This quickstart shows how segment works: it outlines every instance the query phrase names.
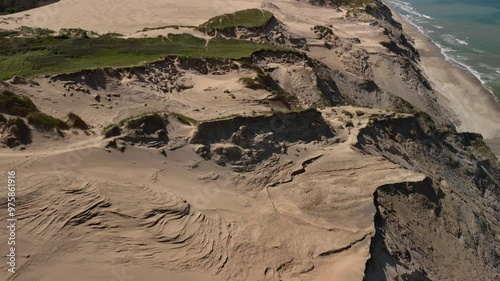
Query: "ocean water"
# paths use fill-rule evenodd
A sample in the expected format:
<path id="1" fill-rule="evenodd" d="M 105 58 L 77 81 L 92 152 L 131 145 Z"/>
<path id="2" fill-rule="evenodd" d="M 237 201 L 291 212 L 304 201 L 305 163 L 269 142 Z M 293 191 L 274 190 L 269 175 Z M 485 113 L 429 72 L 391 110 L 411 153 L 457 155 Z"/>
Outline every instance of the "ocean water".
<path id="1" fill-rule="evenodd" d="M 500 0 L 384 0 L 388 5 L 395 10 L 406 20 L 419 28 L 419 30 L 432 39 L 442 50 L 447 59 L 455 64 L 467 69 L 482 81 L 484 85 L 500 99 Z"/>

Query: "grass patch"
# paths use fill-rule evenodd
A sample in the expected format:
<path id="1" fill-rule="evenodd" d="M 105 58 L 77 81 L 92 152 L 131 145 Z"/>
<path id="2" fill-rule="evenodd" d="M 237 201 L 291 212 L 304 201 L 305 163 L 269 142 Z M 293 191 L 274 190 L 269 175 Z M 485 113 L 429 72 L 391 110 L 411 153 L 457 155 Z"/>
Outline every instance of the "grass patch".
<path id="1" fill-rule="evenodd" d="M 176 117 L 181 123 L 190 126 L 195 126 L 199 124 L 199 121 L 192 118 L 179 113 L 172 113 L 172 115 Z"/>
<path id="2" fill-rule="evenodd" d="M 0 112 L 11 115 L 22 117 L 27 117 L 31 113 L 38 112 L 39 110 L 35 105 L 30 98 L 20 95 L 18 95 L 12 92 L 7 90 L 0 91 Z"/>
<path id="3" fill-rule="evenodd" d="M 55 31 L 45 28 L 31 27 L 25 26 L 22 26 L 16 30 L 21 34 L 19 35 L 28 36 L 32 36 L 41 37 L 48 36 L 56 33 L 55 32 Z"/>
<path id="4" fill-rule="evenodd" d="M 41 112 L 34 112 L 29 114 L 27 118 L 29 123 L 30 124 L 40 129 L 49 130 L 55 129 L 64 130 L 68 130 L 69 126 L 63 121 Z"/>
<path id="5" fill-rule="evenodd" d="M 74 113 L 70 112 L 67 117 L 67 124 L 72 127 L 75 128 L 83 130 L 85 130 L 89 129 L 89 127 L 88 125 L 81 117 Z"/>
<path id="6" fill-rule="evenodd" d="M 92 31 L 88 31 L 80 28 L 64 28 L 59 31 L 59 35 L 64 38 L 84 38 L 97 37 L 100 35 L 97 33 Z"/>
<path id="7" fill-rule="evenodd" d="M 278 51 L 286 51 L 284 49 L 264 44 L 260 44 L 249 41 L 233 39 L 215 38 L 209 41 L 187 34 L 171 34 L 167 37 L 147 38 L 131 38 L 127 39 L 112 37 L 80 38 L 67 38 L 50 36 L 44 37 L 22 38 L 0 38 L 0 80 L 11 79 L 13 76 L 30 77 L 41 75 L 75 72 L 80 70 L 107 67 L 127 67 L 157 61 L 164 57 L 171 55 L 184 57 L 230 59 L 239 59 L 250 56 L 255 52 L 263 50 Z"/>
<path id="8" fill-rule="evenodd" d="M 240 84 L 241 83 L 247 88 L 255 90 L 263 89 L 266 90 L 269 88 L 258 81 L 255 80 L 249 77 L 243 77 L 239 79 Z"/>
<path id="9" fill-rule="evenodd" d="M 155 117 L 159 117 L 161 118 L 160 114 L 157 112 L 147 112 L 145 113 L 144 113 L 127 117 L 119 121 L 118 125 L 121 127 L 122 127 L 130 121 L 136 119 L 141 119 L 139 118 L 150 116 Z"/>
<path id="10" fill-rule="evenodd" d="M 177 29 L 177 30 L 181 28 L 198 28 L 197 26 L 185 25 L 165 25 L 167 26 L 153 27 L 146 27 L 139 31 L 137 32 L 145 32 L 155 30 L 163 30 L 169 28 Z"/>
<path id="11" fill-rule="evenodd" d="M 18 36 L 22 34 L 19 31 L 15 30 L 10 30 L 0 29 L 0 37 L 9 37 Z"/>
<path id="12" fill-rule="evenodd" d="M 270 12 L 265 10 L 257 9 L 248 9 L 233 13 L 221 15 L 210 19 L 206 22 L 202 24 L 198 27 L 198 30 L 206 32 L 209 32 L 217 30 L 223 30 L 231 28 L 241 27 L 248 28 L 257 28 L 266 26 L 273 17 L 274 15 Z"/>

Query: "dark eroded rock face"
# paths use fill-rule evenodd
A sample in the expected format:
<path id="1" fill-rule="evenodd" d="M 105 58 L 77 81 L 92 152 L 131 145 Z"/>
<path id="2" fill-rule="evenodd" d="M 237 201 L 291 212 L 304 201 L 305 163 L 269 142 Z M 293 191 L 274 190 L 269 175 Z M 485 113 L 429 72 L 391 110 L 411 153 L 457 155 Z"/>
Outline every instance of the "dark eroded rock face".
<path id="1" fill-rule="evenodd" d="M 12 118 L 5 121 L 5 123 L 0 120 L 0 129 L 4 123 L 3 128 L 1 130 L 1 134 L 2 142 L 9 147 L 12 148 L 22 145 L 25 145 L 31 143 L 31 131 L 27 124 L 20 118 Z"/>
<path id="2" fill-rule="evenodd" d="M 330 139 L 335 134 L 322 118 L 320 113 L 314 109 L 301 112 L 285 113 L 276 113 L 271 116 L 245 117 L 237 117 L 229 119 L 207 122 L 200 124 L 197 131 L 191 140 L 191 143 L 204 145 L 206 149 L 199 149 L 204 157 L 215 160 L 220 165 L 230 164 L 234 166 L 246 167 L 252 169 L 249 165 L 256 164 L 269 157 L 274 153 L 286 153 L 288 143 L 320 141 Z"/>
<path id="3" fill-rule="evenodd" d="M 168 119 L 167 115 L 153 114 L 138 117 L 125 121 L 122 126 L 114 125 L 107 129 L 104 133 L 105 138 L 114 138 L 109 142 L 108 147 L 117 149 L 124 151 L 128 145 L 139 146 L 144 146 L 150 148 L 159 148 L 165 146 L 169 141 L 167 125 L 168 125 Z"/>
<path id="4" fill-rule="evenodd" d="M 407 276 L 403 280 L 498 280 L 500 260 L 499 253 L 500 247 L 498 243 L 500 212 L 498 204 L 500 197 L 500 166 L 498 160 L 485 145 L 480 135 L 467 133 L 461 134 L 453 131 L 436 128 L 426 117 L 419 118 L 411 117 L 375 121 L 359 133 L 357 147 L 369 153 L 381 156 L 404 167 L 427 175 L 429 179 L 416 186 L 401 184 L 380 187 L 375 195 L 375 201 L 378 211 L 376 218 L 377 233 L 371 246 L 372 256 L 366 267 L 366 280 L 387 280 L 379 277 L 385 275 Z"/>
<path id="5" fill-rule="evenodd" d="M 403 32 L 401 24 L 395 20 L 391 11 L 382 1 L 378 0 L 374 0 L 372 4 L 366 6 L 366 12 L 372 16 L 377 19 L 379 25 L 385 29 L 385 33 L 389 36 L 391 42 L 384 43 L 384 46 L 388 48 L 391 51 L 397 54 L 408 58 L 412 60 L 419 60 L 419 53 L 415 48 L 408 40 Z"/>

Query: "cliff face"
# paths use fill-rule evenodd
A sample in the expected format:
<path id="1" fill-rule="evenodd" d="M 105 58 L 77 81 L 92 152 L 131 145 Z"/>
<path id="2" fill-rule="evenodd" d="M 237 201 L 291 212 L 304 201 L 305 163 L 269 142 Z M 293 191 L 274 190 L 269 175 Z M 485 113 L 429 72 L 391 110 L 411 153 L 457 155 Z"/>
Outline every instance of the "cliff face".
<path id="1" fill-rule="evenodd" d="M 498 249 L 499 217 L 498 201 L 500 197 L 500 176 L 498 159 L 487 148 L 480 135 L 466 133 L 462 134 L 436 128 L 428 118 L 410 118 L 378 120 L 359 132 L 357 147 L 370 154 L 382 156 L 390 161 L 428 176 L 427 180 L 418 185 L 405 184 L 381 186 L 375 194 L 375 202 L 378 211 L 375 219 L 377 233 L 372 241 L 371 251 L 372 257 L 367 265 L 366 280 L 380 280 L 380 276 L 394 274 L 406 276 L 404 280 L 467 280 L 478 278 L 489 280 L 497 279 L 499 263 Z"/>

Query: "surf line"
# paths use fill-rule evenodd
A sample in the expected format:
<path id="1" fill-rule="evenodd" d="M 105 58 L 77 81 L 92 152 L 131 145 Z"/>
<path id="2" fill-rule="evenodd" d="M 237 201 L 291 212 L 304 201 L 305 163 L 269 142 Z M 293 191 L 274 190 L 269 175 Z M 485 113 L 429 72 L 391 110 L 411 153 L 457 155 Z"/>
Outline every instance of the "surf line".
<path id="1" fill-rule="evenodd" d="M 13 274 L 16 272 L 16 225 L 17 221 L 16 214 L 16 171 L 9 171 L 7 174 L 7 228 L 9 233 L 8 236 L 7 245 L 8 252 L 7 257 L 8 271 Z"/>

